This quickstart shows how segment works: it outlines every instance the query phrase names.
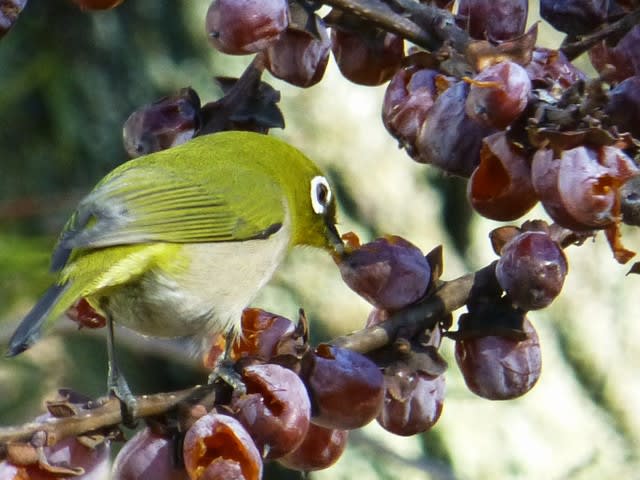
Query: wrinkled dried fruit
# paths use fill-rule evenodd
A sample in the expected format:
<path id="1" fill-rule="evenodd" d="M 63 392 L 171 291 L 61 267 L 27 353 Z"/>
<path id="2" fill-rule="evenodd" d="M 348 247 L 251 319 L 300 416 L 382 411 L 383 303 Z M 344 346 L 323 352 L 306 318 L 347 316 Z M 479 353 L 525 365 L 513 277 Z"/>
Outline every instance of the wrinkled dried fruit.
<path id="1" fill-rule="evenodd" d="M 564 90 L 577 81 L 582 80 L 586 80 L 586 74 L 573 65 L 561 51 L 548 49 L 540 47 L 536 47 L 533 52 L 531 62 L 526 65 L 525 69 L 534 86 L 551 87 L 557 85 Z"/>
<path id="2" fill-rule="evenodd" d="M 339 430 L 321 427 L 312 423 L 303 442 L 297 449 L 286 456 L 277 461 L 286 467 L 306 472 L 324 469 L 334 464 L 340 457 L 346 447 L 349 432 L 344 430 Z"/>
<path id="3" fill-rule="evenodd" d="M 525 69 L 514 62 L 505 61 L 491 66 L 482 71 L 471 80 L 471 86 L 465 104 L 465 111 L 469 117 L 485 125 L 501 129 L 508 127 L 525 109 L 531 89 L 531 82 Z"/>
<path id="4" fill-rule="evenodd" d="M 609 0 L 540 0 L 540 16 L 548 22 L 556 29 L 574 36 L 587 34 L 596 28 L 606 20 L 608 12 Z"/>
<path id="5" fill-rule="evenodd" d="M 531 182 L 531 175 L 529 162 L 522 152 L 509 142 L 506 133 L 502 131 L 487 137 L 483 141 L 480 157 L 480 163 L 472 175 L 467 185 L 467 196 L 474 209 L 483 216 L 495 220 L 503 221 L 514 220 L 520 217 L 530 210 L 537 202 L 537 196 Z"/>
<path id="6" fill-rule="evenodd" d="M 415 153 L 415 144 L 421 127 L 437 96 L 436 78 L 439 74 L 436 70 L 428 69 L 420 69 L 414 66 L 409 66 L 399 70 L 392 78 L 385 92 L 382 109 L 382 119 L 386 128 L 413 157 Z"/>
<path id="7" fill-rule="evenodd" d="M 136 480 L 144 478 L 153 478 L 159 480 L 188 480 L 189 476 L 182 465 L 176 465 L 175 461 L 177 457 L 175 452 L 176 444 L 174 440 L 155 433 L 147 427 L 140 431 L 125 444 L 118 454 L 114 462 L 111 478 L 119 480 Z"/>
<path id="8" fill-rule="evenodd" d="M 239 421 L 229 416 L 216 413 L 210 413 L 197 420 L 187 432 L 184 439 L 183 454 L 186 471 L 192 480 L 224 480 L 229 478 L 247 480 L 259 480 L 262 476 L 262 460 L 259 452 L 248 433 Z"/>
<path id="9" fill-rule="evenodd" d="M 619 192 L 621 185 L 640 171 L 631 159 L 621 150 L 615 147 L 603 146 L 596 149 L 582 146 L 562 152 L 560 159 L 555 159 L 551 149 L 540 149 L 535 154 L 532 163 L 532 183 L 544 208 L 555 221 L 566 228 L 587 230 L 597 228 L 605 228 L 617 221 L 620 215 Z"/>
<path id="10" fill-rule="evenodd" d="M 609 46 L 604 39 L 599 43 L 593 46 L 588 52 L 591 63 L 598 72 L 602 74 L 606 72 L 606 78 L 610 81 L 620 82 L 634 75 L 640 75 L 640 50 L 638 47 L 640 40 L 640 25 L 636 25 L 625 34 L 615 46 Z M 615 72 L 608 71 L 612 65 L 615 69 Z"/>
<path id="11" fill-rule="evenodd" d="M 215 48 L 224 53 L 238 55 L 254 53 L 263 50 L 273 43 L 288 26 L 288 5 L 286 0 L 215 0 L 210 4 L 206 17 L 206 30 L 209 40 Z"/>
<path id="12" fill-rule="evenodd" d="M 398 371 L 393 374 L 385 374 L 385 392 L 384 405 L 376 420 L 384 428 L 394 434 L 405 436 L 409 436 L 429 430 L 438 420 L 442 411 L 445 392 L 445 378 L 443 374 L 434 377 L 417 372 Z"/>
<path id="13" fill-rule="evenodd" d="M 303 379 L 308 389 L 312 407 L 312 423 L 326 427 L 344 430 L 359 428 L 367 424 L 377 416 L 382 406 L 384 387 L 383 376 L 377 365 L 366 357 L 352 350 L 339 348 L 324 344 L 320 344 L 315 351 L 308 352 L 303 359 Z"/>
<path id="14" fill-rule="evenodd" d="M 640 138 L 640 76 L 636 75 L 621 82 L 610 91 L 610 99 L 604 110 L 609 117 L 610 121 L 616 126 L 619 132 L 628 132 L 636 138 Z"/>
<path id="15" fill-rule="evenodd" d="M 455 357 L 468 388 L 474 393 L 482 397 L 493 400 L 505 400 L 518 397 L 529 391 L 535 384 L 539 377 L 541 369 L 541 360 L 539 340 L 533 325 L 525 318 L 523 328 L 527 335 L 526 339 L 521 341 L 499 336 L 489 336 L 472 338 L 464 340 L 457 340 L 455 346 Z"/>
<path id="16" fill-rule="evenodd" d="M 184 88 L 175 94 L 161 99 L 153 103 L 142 107 L 132 113 L 125 122 L 123 128 L 123 140 L 125 148 L 130 158 L 134 158 L 182 144 L 192 138 L 199 125 L 200 100 L 195 91 L 190 88 Z"/>
<path id="17" fill-rule="evenodd" d="M 514 305 L 524 310 L 534 310 L 544 308 L 553 302 L 561 290 L 568 270 L 568 265 L 563 250 L 547 233 L 531 231 L 521 233 L 510 240 L 502 249 L 500 258 L 496 266 L 496 276 L 502 288 L 506 291 Z"/>
<path id="18" fill-rule="evenodd" d="M 235 418 L 239 420 L 248 431 L 257 447 L 265 459 L 275 459 L 283 456 L 297 448 L 302 442 L 308 429 L 311 412 L 311 407 L 305 386 L 301 379 L 292 371 L 275 364 L 252 365 L 243 369 L 242 378 L 247 388 L 247 394 L 234 400 L 231 405 Z"/>
<path id="19" fill-rule="evenodd" d="M 528 12 L 528 0 L 460 0 L 458 8 L 458 25 L 469 32 L 470 36 L 476 39 L 507 40 L 520 36 L 524 33 Z"/>
<path id="20" fill-rule="evenodd" d="M 465 112 L 465 107 L 469 86 L 464 82 L 458 82 L 450 87 L 438 96 L 434 104 L 429 110 L 418 135 L 416 145 L 417 155 L 413 158 L 419 162 L 432 164 L 445 172 L 468 178 L 479 163 L 482 139 L 495 131 L 492 127 L 485 126 L 471 119 Z"/>
<path id="21" fill-rule="evenodd" d="M 322 79 L 328 62 L 331 43 L 326 28 L 320 24 L 319 30 L 320 39 L 307 32 L 293 29 L 288 29 L 283 32 L 279 39 L 267 48 L 265 64 L 270 73 L 274 76 L 296 86 L 306 88 L 316 84 Z"/>
<path id="22" fill-rule="evenodd" d="M 382 309 L 395 310 L 415 302 L 423 296 L 429 285 L 431 270 L 429 265 L 421 251 L 411 243 L 398 236 L 387 236 L 366 244 L 346 254 L 337 260 L 341 275 L 345 283 L 353 290 L 375 306 Z"/>
<path id="23" fill-rule="evenodd" d="M 3 0 L 0 4 L 0 39 L 13 27 L 18 17 L 26 5 L 27 0 Z"/>
<path id="24" fill-rule="evenodd" d="M 362 33 L 358 31 L 349 31 L 334 27 L 331 31 L 332 52 L 342 75 L 349 80 L 357 84 L 372 86 L 379 85 L 389 80 L 401 65 L 404 51 L 404 42 L 402 38 L 394 34 L 386 32 L 372 32 Z"/>
<path id="25" fill-rule="evenodd" d="M 277 355 L 291 352 L 294 348 L 291 344 L 297 344 L 296 327 L 290 319 L 256 308 L 246 308 L 243 312 L 241 324 L 242 334 L 235 344 L 231 353 L 233 360 L 249 356 L 256 357 L 266 361 Z"/>

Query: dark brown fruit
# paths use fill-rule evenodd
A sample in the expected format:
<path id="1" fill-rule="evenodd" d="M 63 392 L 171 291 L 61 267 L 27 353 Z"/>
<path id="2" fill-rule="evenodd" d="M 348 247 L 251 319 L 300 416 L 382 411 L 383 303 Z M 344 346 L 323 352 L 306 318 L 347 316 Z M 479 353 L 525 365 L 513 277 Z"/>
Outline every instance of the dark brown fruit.
<path id="1" fill-rule="evenodd" d="M 303 377 L 310 396 L 312 408 L 312 423 L 326 427 L 344 430 L 359 428 L 367 424 L 377 416 L 382 406 L 384 391 L 383 376 L 377 365 L 366 357 L 354 351 L 321 344 L 313 351 L 308 352 L 303 359 Z"/>
<path id="2" fill-rule="evenodd" d="M 506 61 L 488 67 L 473 78 L 465 106 L 466 113 L 471 118 L 483 124 L 500 129 L 508 127 L 525 109 L 531 89 L 531 82 L 527 73 L 521 66 L 513 62 Z"/>
<path id="3" fill-rule="evenodd" d="M 539 377 L 541 369 L 541 360 L 539 340 L 536 332 L 531 323 L 526 318 L 523 327 L 528 339 L 521 341 L 499 336 L 478 337 L 465 340 L 457 340 L 455 347 L 456 360 L 465 380 L 467 387 L 474 393 L 482 397 L 493 400 L 504 400 L 516 398 L 528 392 L 535 384 Z"/>
<path id="4" fill-rule="evenodd" d="M 480 163 L 472 175 L 467 185 L 467 196 L 474 209 L 482 215 L 493 220 L 505 221 L 518 219 L 531 209 L 537 202 L 537 196 L 531 182 L 531 175 L 529 162 L 522 152 L 510 143 L 505 132 L 501 131 L 485 138 L 483 142 L 480 154 Z"/>
<path id="5" fill-rule="evenodd" d="M 197 420 L 187 432 L 184 439 L 183 456 L 186 470 L 191 480 L 226 480 L 231 478 L 241 480 L 260 480 L 262 476 L 262 461 L 261 456 L 248 433 L 239 421 L 229 416 L 215 413 L 210 413 Z"/>
<path id="6" fill-rule="evenodd" d="M 137 480 L 143 478 L 153 478 L 159 480 L 188 480 L 189 476 L 182 465 L 176 465 L 175 461 L 177 457 L 175 452 L 176 442 L 172 439 L 154 433 L 147 427 L 140 431 L 125 444 L 118 454 L 114 462 L 111 478 L 119 480 Z"/>
<path id="7" fill-rule="evenodd" d="M 263 50 L 273 43 L 288 26 L 288 5 L 286 0 L 214 0 L 207 11 L 206 22 L 206 31 L 210 40 L 214 47 L 224 53 L 238 55 L 254 53 Z"/>
<path id="8" fill-rule="evenodd" d="M 469 32 L 470 36 L 476 39 L 508 40 L 524 34 L 528 12 L 528 0 L 460 0 L 458 8 L 458 25 Z"/>
<path id="9" fill-rule="evenodd" d="M 287 29 L 276 42 L 270 45 L 266 51 L 266 67 L 272 75 L 296 86 L 306 88 L 314 85 L 322 79 L 328 62 L 331 43 L 326 29 L 321 24 L 319 28 L 320 39 L 307 32 L 294 29 Z"/>
<path id="10" fill-rule="evenodd" d="M 196 92 L 190 88 L 185 88 L 172 95 L 165 97 L 153 103 L 142 107 L 132 113 L 125 122 L 123 128 L 123 142 L 128 155 L 133 158 L 166 149 L 184 143 L 193 137 L 199 126 L 200 100 Z"/>
<path id="11" fill-rule="evenodd" d="M 325 469 L 331 466 L 339 459 L 347 445 L 348 435 L 349 431 L 325 428 L 312 423 L 303 442 L 297 449 L 286 456 L 277 461 L 288 468 L 305 472 Z"/>
<path id="12" fill-rule="evenodd" d="M 385 429 L 396 435 L 409 436 L 429 430 L 438 420 L 442 411 L 445 392 L 445 378 L 443 374 L 434 377 L 418 372 L 403 372 L 403 375 L 385 375 L 385 392 L 384 405 L 377 419 L 378 423 Z"/>
<path id="13" fill-rule="evenodd" d="M 393 310 L 401 308 L 414 302 L 423 296 L 429 284 L 431 273 L 430 267 L 421 251 L 411 243 L 398 236 L 387 236 L 365 244 L 341 257 L 337 262 L 344 282 L 352 289 L 376 307 L 383 309 Z"/>
<path id="14" fill-rule="evenodd" d="M 290 343 L 296 343 L 296 327 L 290 319 L 256 308 L 248 308 L 243 311 L 241 327 L 242 332 L 232 351 L 232 358 L 236 360 L 247 356 L 256 357 L 266 361 L 282 353 L 289 353 L 292 349 Z"/>
<path id="15" fill-rule="evenodd" d="M 26 5 L 27 0 L 4 0 L 0 2 L 0 39 L 13 27 L 18 17 Z"/>
<path id="16" fill-rule="evenodd" d="M 310 404 L 305 385 L 295 373 L 278 365 L 273 364 L 252 365 L 243 369 L 242 378 L 247 388 L 247 394 L 234 400 L 231 406 L 235 416 L 248 431 L 264 459 L 275 459 L 283 456 L 297 448 L 302 442 L 308 429 L 311 412 Z"/>
<path id="17" fill-rule="evenodd" d="M 471 119 L 465 112 L 465 107 L 469 86 L 464 82 L 458 82 L 439 95 L 434 104 L 428 112 L 418 136 L 416 144 L 417 155 L 413 158 L 420 162 L 432 164 L 445 172 L 468 178 L 479 164 L 482 139 L 495 131 L 492 127 L 485 126 Z"/>
<path id="18" fill-rule="evenodd" d="M 534 310 L 544 308 L 553 302 L 561 290 L 568 270 L 568 265 L 563 251 L 560 247 L 547 233 L 531 231 L 521 233 L 510 240 L 501 250 L 501 256 L 496 266 L 496 276 L 502 288 L 506 291 L 514 305 L 524 310 Z"/>
<path id="19" fill-rule="evenodd" d="M 337 64 L 343 76 L 354 83 L 369 86 L 379 85 L 389 80 L 400 67 L 404 53 L 404 42 L 402 38 L 394 34 L 386 32 L 379 32 L 363 33 L 333 28 L 331 34 L 332 51 Z"/>
<path id="20" fill-rule="evenodd" d="M 415 155 L 415 144 L 421 127 L 424 122 L 428 112 L 433 105 L 437 96 L 436 78 L 439 74 L 436 70 L 428 69 L 420 69 L 414 66 L 408 66 L 397 71 L 389 83 L 385 92 L 382 110 L 382 120 L 387 129 L 407 151 L 410 156 Z"/>

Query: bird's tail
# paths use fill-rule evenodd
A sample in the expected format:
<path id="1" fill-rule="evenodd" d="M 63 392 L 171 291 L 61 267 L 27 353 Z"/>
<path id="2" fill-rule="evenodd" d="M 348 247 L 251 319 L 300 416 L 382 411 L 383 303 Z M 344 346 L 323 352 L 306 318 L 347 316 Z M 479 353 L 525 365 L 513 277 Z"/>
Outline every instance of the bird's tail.
<path id="1" fill-rule="evenodd" d="M 43 325 L 49 319 L 62 313 L 61 308 L 66 309 L 66 306 L 60 305 L 61 298 L 69 286 L 69 283 L 58 285 L 54 285 L 48 289 L 45 293 L 28 314 L 27 314 L 11 337 L 6 355 L 8 357 L 12 357 L 21 353 L 31 347 L 40 337 Z"/>

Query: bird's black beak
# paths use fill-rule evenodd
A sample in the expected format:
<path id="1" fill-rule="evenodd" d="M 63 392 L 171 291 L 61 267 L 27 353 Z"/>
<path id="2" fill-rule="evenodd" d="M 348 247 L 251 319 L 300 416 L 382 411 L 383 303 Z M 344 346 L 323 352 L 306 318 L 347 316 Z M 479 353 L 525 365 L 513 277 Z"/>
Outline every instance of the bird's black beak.
<path id="1" fill-rule="evenodd" d="M 343 241 L 337 229 L 333 219 L 326 218 L 326 225 L 328 234 L 328 238 L 330 246 L 332 250 L 331 253 L 334 258 L 340 258 L 344 255 L 345 251 L 345 246 Z"/>

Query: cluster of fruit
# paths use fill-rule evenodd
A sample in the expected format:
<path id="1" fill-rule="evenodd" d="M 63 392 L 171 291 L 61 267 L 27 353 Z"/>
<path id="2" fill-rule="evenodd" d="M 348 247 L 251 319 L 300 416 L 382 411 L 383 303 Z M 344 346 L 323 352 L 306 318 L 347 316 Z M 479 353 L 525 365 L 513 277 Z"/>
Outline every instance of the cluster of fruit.
<path id="1" fill-rule="evenodd" d="M 530 391 L 541 373 L 540 344 L 526 312 L 547 307 L 560 293 L 569 267 L 562 247 L 603 229 L 619 262 L 626 262 L 634 255 L 620 244 L 619 222 L 638 223 L 638 211 L 625 209 L 638 195 L 635 185 L 640 127 L 640 24 L 586 47 L 600 78 L 590 80 L 560 51 L 535 47 L 536 29 L 525 32 L 529 2 L 518 0 L 460 0 L 454 19 L 470 38 L 466 52 L 452 52 L 446 41 L 438 51 L 405 50 L 405 40 L 360 16 L 335 9 L 322 19 L 317 15 L 319 2 L 276 0 L 213 0 L 206 15 L 206 30 L 213 47 L 227 54 L 256 54 L 254 73 L 226 83 L 226 100 L 203 106 L 190 88 L 134 112 L 124 126 L 125 145 L 131 157 L 171 147 L 212 128 L 266 130 L 280 123 L 276 92 L 258 79 L 262 69 L 294 85 L 306 88 L 321 81 L 331 51 L 344 78 L 364 86 L 388 83 L 382 107 L 382 122 L 412 159 L 468 179 L 467 196 L 474 209 L 488 219 L 515 221 L 540 202 L 556 225 L 538 221 L 496 229 L 490 237 L 499 259 L 479 275 L 454 332 L 451 317 L 440 318 L 426 330 L 402 332 L 393 344 L 361 353 L 328 345 L 308 346 L 304 325 L 260 310 L 245 310 L 242 339 L 231 353 L 247 390 L 245 395 L 237 392 L 210 410 L 194 408 L 180 435 L 169 434 L 166 427 L 146 427 L 125 445 L 115 463 L 116 478 L 140 478 L 150 470 L 156 478 L 260 478 L 264 460 L 275 460 L 288 467 L 306 471 L 325 468 L 336 461 L 346 446 L 349 431 L 376 419 L 384 429 L 403 436 L 428 431 L 439 419 L 444 400 L 446 363 L 438 352 L 443 337 L 455 340 L 455 358 L 470 391 L 488 399 L 510 399 Z M 346 284 L 374 306 L 366 325 L 371 329 L 430 297 L 441 285 L 442 262 L 434 252 L 426 255 L 405 239 L 391 235 L 360 246 L 356 237 L 347 236 L 348 253 L 336 261 Z M 573 42 L 623 18 L 639 7 L 637 1 L 540 1 L 540 15 Z M 97 321 L 81 304 L 74 311 L 81 325 Z M 452 10 L 453 1 L 418 2 Z M 473 45 L 489 45 L 479 59 Z M 387 2 L 397 9 L 409 0 Z M 220 347 L 207 360 L 213 365 Z M 184 465 L 174 462 L 177 450 Z"/>

